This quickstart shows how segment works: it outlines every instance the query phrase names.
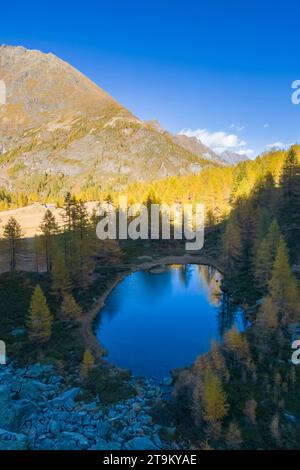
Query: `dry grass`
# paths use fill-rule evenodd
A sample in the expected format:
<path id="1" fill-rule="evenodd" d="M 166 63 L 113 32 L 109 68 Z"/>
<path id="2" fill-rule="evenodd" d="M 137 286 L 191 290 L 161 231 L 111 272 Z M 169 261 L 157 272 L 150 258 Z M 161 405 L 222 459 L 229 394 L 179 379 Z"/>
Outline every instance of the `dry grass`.
<path id="1" fill-rule="evenodd" d="M 47 209 L 44 205 L 38 204 L 33 204 L 25 207 L 12 210 L 4 211 L 0 212 L 0 234 L 2 234 L 3 228 L 7 222 L 10 217 L 14 217 L 22 227 L 24 238 L 30 238 L 36 235 L 40 234 L 39 227 Z M 53 213 L 56 218 L 59 225 L 63 224 L 61 215 L 62 213 L 62 208 L 50 208 L 51 212 Z M 95 201 L 86 203 L 87 210 L 88 210 L 90 214 L 97 204 Z"/>

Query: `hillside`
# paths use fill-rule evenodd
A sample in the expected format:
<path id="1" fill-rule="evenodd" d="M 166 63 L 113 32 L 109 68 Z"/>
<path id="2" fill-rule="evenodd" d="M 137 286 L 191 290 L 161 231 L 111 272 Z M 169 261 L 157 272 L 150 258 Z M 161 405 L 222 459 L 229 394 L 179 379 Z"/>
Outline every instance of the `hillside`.
<path id="1" fill-rule="evenodd" d="M 0 46 L 0 75 L 7 88 L 7 104 L 0 107 L 0 188 L 14 192 L 29 194 L 37 194 L 39 198 L 56 197 L 69 189 L 75 191 L 99 188 L 121 188 L 129 182 L 138 181 L 146 181 L 176 175 L 200 172 L 203 167 L 213 163 L 204 156 L 182 147 L 167 132 L 161 132 L 150 124 L 143 122 L 118 103 L 108 94 L 71 66 L 53 55 L 20 47 Z"/>

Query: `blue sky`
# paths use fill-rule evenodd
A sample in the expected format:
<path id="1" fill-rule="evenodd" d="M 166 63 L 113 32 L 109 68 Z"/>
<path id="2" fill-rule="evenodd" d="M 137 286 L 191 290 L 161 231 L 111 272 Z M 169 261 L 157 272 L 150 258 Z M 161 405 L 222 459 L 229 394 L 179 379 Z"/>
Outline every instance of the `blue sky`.
<path id="1" fill-rule="evenodd" d="M 1 3 L 0 43 L 18 45 L 52 52 L 71 63 L 92 79 L 120 102 L 142 119 L 158 119 L 165 128 L 173 132 L 189 129 L 191 135 L 195 135 L 216 148 L 229 148 L 237 150 L 253 150 L 252 156 L 265 150 L 267 146 L 277 142 L 288 144 L 299 141 L 300 107 L 291 103 L 291 83 L 300 78 L 300 49 L 299 44 L 300 0 L 254 1 L 139 0 L 84 1 L 77 4 L 66 0 L 46 2 L 28 0 L 24 2 L 17 1 Z"/>

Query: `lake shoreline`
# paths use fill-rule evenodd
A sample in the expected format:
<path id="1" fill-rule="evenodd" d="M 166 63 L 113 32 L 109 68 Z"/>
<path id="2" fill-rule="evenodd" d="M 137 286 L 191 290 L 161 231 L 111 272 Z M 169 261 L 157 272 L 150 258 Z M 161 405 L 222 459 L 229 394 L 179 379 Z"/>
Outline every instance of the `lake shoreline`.
<path id="1" fill-rule="evenodd" d="M 103 358 L 104 352 L 94 331 L 94 324 L 97 318 L 105 304 L 107 298 L 118 284 L 128 276 L 133 273 L 141 270 L 148 271 L 155 268 L 175 264 L 195 264 L 212 266 L 222 274 L 222 270 L 216 261 L 211 259 L 207 256 L 191 255 L 187 254 L 185 255 L 169 256 L 161 257 L 150 260 L 151 256 L 141 256 L 140 259 L 146 257 L 150 259 L 140 263 L 133 263 L 129 264 L 127 269 L 121 273 L 118 273 L 115 279 L 107 288 L 89 311 L 84 316 L 80 328 L 80 332 L 85 348 L 90 350 L 93 354 L 95 358 L 100 360 Z"/>

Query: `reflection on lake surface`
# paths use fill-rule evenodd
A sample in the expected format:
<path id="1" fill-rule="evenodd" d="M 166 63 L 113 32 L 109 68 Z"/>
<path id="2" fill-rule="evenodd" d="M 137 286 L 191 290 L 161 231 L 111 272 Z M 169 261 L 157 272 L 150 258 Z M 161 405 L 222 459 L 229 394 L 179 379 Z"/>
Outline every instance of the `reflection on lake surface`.
<path id="1" fill-rule="evenodd" d="M 113 290 L 101 312 L 97 333 L 100 343 L 108 353 L 107 360 L 113 364 L 126 369 L 131 369 L 134 375 L 163 378 L 168 375 L 171 369 L 190 365 L 198 355 L 207 352 L 213 339 L 220 341 L 225 330 L 235 323 L 239 329 L 243 330 L 243 314 L 241 309 L 233 308 L 225 294 L 220 290 L 221 275 L 217 270 L 207 265 L 171 265 L 162 273 L 154 273 L 139 271 L 128 276 Z"/>

